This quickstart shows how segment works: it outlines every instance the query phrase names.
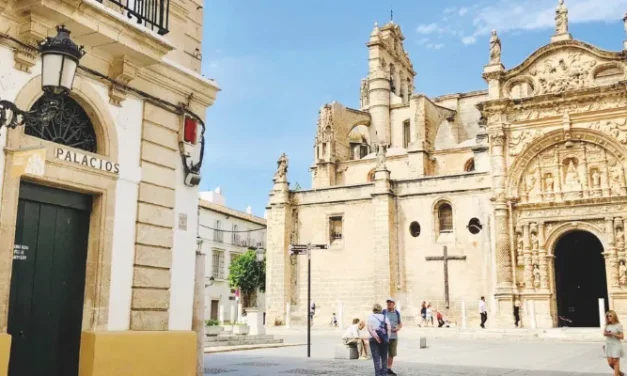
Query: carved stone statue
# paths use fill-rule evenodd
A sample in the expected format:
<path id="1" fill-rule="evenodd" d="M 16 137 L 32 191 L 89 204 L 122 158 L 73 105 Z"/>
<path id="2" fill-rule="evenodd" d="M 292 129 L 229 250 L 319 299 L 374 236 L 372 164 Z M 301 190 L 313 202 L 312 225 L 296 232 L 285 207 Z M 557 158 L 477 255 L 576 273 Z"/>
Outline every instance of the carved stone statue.
<path id="1" fill-rule="evenodd" d="M 385 162 L 386 158 L 385 156 L 386 152 L 386 148 L 384 144 L 379 144 L 377 150 L 376 163 L 376 167 L 377 169 L 384 168 L 385 166 Z"/>
<path id="2" fill-rule="evenodd" d="M 568 33 L 568 10 L 565 4 L 564 5 L 564 0 L 559 0 L 559 4 L 556 10 L 556 14 L 555 18 L 556 24 L 556 35 L 562 35 Z"/>
<path id="3" fill-rule="evenodd" d="M 328 104 L 323 106 L 319 112 L 318 128 L 324 130 L 328 128 L 332 128 L 333 121 L 332 116 L 332 110 L 331 105 Z"/>
<path id="4" fill-rule="evenodd" d="M 591 176 L 592 178 L 592 187 L 595 189 L 597 189 L 601 187 L 601 175 L 598 170 L 599 169 L 594 169 Z"/>
<path id="5" fill-rule="evenodd" d="M 536 176 L 535 171 L 527 176 L 526 183 L 527 192 L 530 193 L 536 190 L 536 185 L 537 179 L 536 181 Z"/>
<path id="6" fill-rule="evenodd" d="M 522 253 L 523 251 L 524 246 L 524 242 L 523 237 L 521 233 L 517 233 L 517 246 L 518 252 Z"/>
<path id="7" fill-rule="evenodd" d="M 621 190 L 623 170 L 619 162 L 617 162 L 612 166 L 610 167 L 611 185 L 611 189 L 613 194 L 620 194 Z"/>
<path id="8" fill-rule="evenodd" d="M 541 274 L 540 269 L 538 265 L 534 265 L 533 270 L 533 282 L 534 288 L 538 289 L 539 288 L 541 287 Z"/>
<path id="9" fill-rule="evenodd" d="M 545 190 L 548 193 L 553 193 L 554 191 L 554 179 L 552 174 L 551 173 L 547 173 L 545 176 L 544 184 Z"/>
<path id="10" fill-rule="evenodd" d="M 361 84 L 360 96 L 361 100 L 361 106 L 362 108 L 368 106 L 369 102 L 369 92 L 368 94 L 369 88 L 369 83 L 368 79 L 362 79 Z"/>
<path id="11" fill-rule="evenodd" d="M 619 264 L 618 270 L 619 278 L 619 283 L 622 287 L 623 286 L 627 285 L 627 267 L 624 260 L 621 260 Z"/>
<path id="12" fill-rule="evenodd" d="M 566 190 L 580 190 L 581 188 L 579 176 L 577 169 L 572 158 L 571 160 L 570 158 L 567 170 L 564 183 Z"/>
<path id="13" fill-rule="evenodd" d="M 492 35 L 490 41 L 490 64 L 497 64 L 501 62 L 501 52 L 502 52 L 500 39 L 497 34 L 497 30 L 493 30 Z"/>
<path id="14" fill-rule="evenodd" d="M 537 234 L 533 233 L 531 235 L 531 242 L 532 250 L 538 250 L 539 248 L 539 242 Z"/>
<path id="15" fill-rule="evenodd" d="M 616 242 L 616 247 L 619 249 L 623 249 L 625 246 L 625 242 L 623 229 L 619 227 L 616 230 L 615 236 Z"/>
<path id="16" fill-rule="evenodd" d="M 283 153 L 278 160 L 277 163 L 278 166 L 275 175 L 275 181 L 285 181 L 286 175 L 287 175 L 288 165 L 288 159 L 285 153 Z"/>

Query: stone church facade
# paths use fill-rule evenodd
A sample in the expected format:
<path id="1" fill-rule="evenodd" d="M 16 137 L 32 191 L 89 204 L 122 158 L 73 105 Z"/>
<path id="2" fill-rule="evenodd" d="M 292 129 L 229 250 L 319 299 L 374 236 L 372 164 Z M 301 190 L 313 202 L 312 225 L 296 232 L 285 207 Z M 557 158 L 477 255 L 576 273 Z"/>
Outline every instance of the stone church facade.
<path id="1" fill-rule="evenodd" d="M 306 257 L 288 255 L 289 244 L 330 244 L 329 250 L 312 250 L 312 299 L 318 307 L 316 324 L 326 325 L 333 312 L 342 311 L 345 324 L 353 317 L 364 317 L 374 302 L 383 302 L 389 296 L 395 297 L 408 320 L 417 319 L 422 301 L 429 302 L 451 320 L 478 326 L 478 299 L 486 296 L 492 326 L 512 327 L 514 300 L 522 302 L 523 325 L 548 328 L 558 326 L 599 326 L 599 310 L 610 308 L 627 315 L 627 274 L 624 230 L 627 223 L 627 189 L 625 178 L 627 147 L 627 105 L 625 53 L 605 51 L 572 38 L 568 28 L 568 10 L 561 0 L 555 11 L 555 30 L 550 42 L 514 68 L 506 69 L 501 62 L 501 43 L 495 30 L 491 36 L 489 60 L 483 72 L 487 90 L 430 98 L 414 92 L 414 71 L 403 45 L 404 38 L 399 26 L 391 22 L 373 29 L 367 44 L 369 50 L 368 75 L 361 83 L 360 109 L 349 109 L 334 101 L 320 109 L 312 169 L 313 189 L 290 191 L 287 179 L 287 158 L 281 158 L 268 205 L 268 242 L 267 307 L 269 320 L 297 322 L 306 319 L 307 280 Z"/>

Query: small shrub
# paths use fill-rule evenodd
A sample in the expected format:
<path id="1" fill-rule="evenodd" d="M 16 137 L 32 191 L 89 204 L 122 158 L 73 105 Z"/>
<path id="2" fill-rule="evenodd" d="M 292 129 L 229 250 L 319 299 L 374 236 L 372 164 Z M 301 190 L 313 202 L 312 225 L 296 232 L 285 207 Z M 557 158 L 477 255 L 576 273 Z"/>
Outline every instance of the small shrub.
<path id="1" fill-rule="evenodd" d="M 284 325 L 283 320 L 282 318 L 278 317 L 276 317 L 274 322 L 274 326 L 282 326 Z"/>
<path id="2" fill-rule="evenodd" d="M 205 322 L 206 326 L 216 326 L 220 325 L 220 324 L 219 320 L 206 320 Z"/>

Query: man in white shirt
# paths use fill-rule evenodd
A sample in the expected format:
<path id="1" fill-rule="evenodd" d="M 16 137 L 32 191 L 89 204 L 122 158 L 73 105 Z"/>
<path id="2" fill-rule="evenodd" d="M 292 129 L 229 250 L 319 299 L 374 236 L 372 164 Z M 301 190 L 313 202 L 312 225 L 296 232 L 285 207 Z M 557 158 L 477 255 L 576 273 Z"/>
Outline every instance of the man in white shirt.
<path id="1" fill-rule="evenodd" d="M 365 323 L 360 321 L 360 319 L 356 318 L 352 320 L 352 324 L 347 329 L 342 338 L 345 345 L 353 346 L 357 346 L 358 352 L 361 359 L 369 359 L 367 347 L 365 344 L 365 338 L 360 335 L 360 331 L 365 327 Z"/>
<path id="2" fill-rule="evenodd" d="M 481 318 L 481 322 L 480 326 L 485 329 L 485 324 L 487 320 L 487 313 L 485 299 L 482 295 L 479 305 L 479 309 Z"/>

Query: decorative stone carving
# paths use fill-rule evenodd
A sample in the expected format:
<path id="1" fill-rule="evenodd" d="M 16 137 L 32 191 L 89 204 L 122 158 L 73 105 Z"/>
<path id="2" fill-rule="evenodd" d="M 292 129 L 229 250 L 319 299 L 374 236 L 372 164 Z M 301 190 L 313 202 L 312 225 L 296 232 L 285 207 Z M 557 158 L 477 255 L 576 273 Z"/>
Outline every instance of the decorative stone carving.
<path id="1" fill-rule="evenodd" d="M 382 144 L 379 144 L 377 149 L 376 162 L 376 169 L 384 169 L 386 168 L 385 164 L 386 158 L 386 146 Z"/>
<path id="2" fill-rule="evenodd" d="M 137 66 L 131 63 L 126 57 L 122 56 L 115 59 L 111 65 L 109 75 L 120 84 L 111 83 L 109 91 L 110 103 L 117 106 L 121 107 L 122 103 L 127 98 L 127 93 L 125 87 L 122 85 L 128 85 L 132 80 L 136 78 L 138 70 Z"/>
<path id="3" fill-rule="evenodd" d="M 538 250 L 539 248 L 539 242 L 537 234 L 533 233 L 531 233 L 531 249 L 534 250 Z"/>
<path id="4" fill-rule="evenodd" d="M 361 100 L 361 105 L 360 103 L 361 108 L 366 108 L 369 104 L 369 83 L 368 79 L 362 79 L 361 84 L 360 96 Z"/>
<path id="5" fill-rule="evenodd" d="M 554 179 L 552 174 L 551 173 L 547 173 L 545 174 L 544 183 L 544 188 L 546 193 L 552 194 L 554 191 Z"/>
<path id="6" fill-rule="evenodd" d="M 538 266 L 537 264 L 533 266 L 533 286 L 535 289 L 539 289 L 541 287 L 542 281 L 541 270 L 540 272 L 539 264 Z"/>
<path id="7" fill-rule="evenodd" d="M 627 106 L 627 97 L 622 97 L 618 98 L 614 97 L 608 98 L 600 98 L 585 104 L 573 102 L 567 103 L 562 103 L 541 108 L 517 109 L 507 114 L 507 120 L 511 122 L 515 122 L 536 120 L 541 118 L 558 116 L 568 110 L 570 114 L 574 114 L 609 109 L 618 108 Z"/>
<path id="8" fill-rule="evenodd" d="M 285 153 L 283 153 L 280 157 L 277 162 L 277 170 L 274 177 L 275 178 L 275 182 L 282 182 L 286 181 L 286 177 L 288 169 L 288 159 Z"/>
<path id="9" fill-rule="evenodd" d="M 490 64 L 500 64 L 501 62 L 501 52 L 502 54 L 501 46 L 501 42 L 496 30 L 493 30 L 492 33 L 490 41 Z"/>
<path id="10" fill-rule="evenodd" d="M 627 284 L 627 268 L 625 260 L 621 260 L 619 263 L 618 271 L 619 285 L 622 286 L 626 286 Z"/>
<path id="11" fill-rule="evenodd" d="M 36 64 L 39 58 L 39 55 L 36 49 L 31 50 L 23 48 L 14 48 L 14 54 L 15 68 L 19 70 L 27 73 L 31 73 L 31 68 Z"/>
<path id="12" fill-rule="evenodd" d="M 566 161 L 567 167 L 565 172 L 564 185 L 564 191 L 578 191 L 582 190 L 580 178 L 577 169 L 576 160 L 575 158 L 571 158 Z"/>
<path id="13" fill-rule="evenodd" d="M 332 109 L 331 105 L 327 104 L 322 107 L 319 112 L 318 125 L 318 130 L 325 130 L 328 128 L 332 128 L 333 126 L 333 122 Z"/>
<path id="14" fill-rule="evenodd" d="M 625 245 L 624 232 L 622 228 L 621 227 L 617 227 L 615 232 L 615 236 L 616 246 L 618 249 L 624 249 Z"/>
<path id="15" fill-rule="evenodd" d="M 569 90 L 580 89 L 587 85 L 591 85 L 591 77 L 590 73 L 592 69 L 597 63 L 592 57 L 579 51 L 571 51 L 564 55 L 550 56 L 535 66 L 529 73 L 538 80 L 543 93 L 547 94 L 552 93 L 560 93 Z"/>
<path id="16" fill-rule="evenodd" d="M 610 168 L 610 187 L 612 195 L 620 195 L 622 192 L 624 177 L 624 172 L 622 167 L 619 162 L 615 162 Z"/>
<path id="17" fill-rule="evenodd" d="M 511 135 L 508 146 L 509 146 L 509 156 L 515 156 L 519 154 L 534 140 L 541 137 L 543 135 L 542 131 L 535 129 L 537 130 L 527 130 Z"/>
<path id="18" fill-rule="evenodd" d="M 556 13 L 555 17 L 556 25 L 555 35 L 557 36 L 561 35 L 568 34 L 568 10 L 563 0 L 559 0 L 559 4 L 556 9 Z"/>
<path id="19" fill-rule="evenodd" d="M 606 120 L 594 122 L 587 125 L 589 129 L 597 130 L 605 133 L 611 136 L 616 139 L 623 144 L 627 144 L 627 119 L 623 119 L 623 121 Z"/>
<path id="20" fill-rule="evenodd" d="M 597 168 L 593 168 L 591 171 L 591 176 L 592 188 L 595 189 L 600 189 L 601 187 L 601 175 L 598 169 Z"/>
<path id="21" fill-rule="evenodd" d="M 516 235 L 517 242 L 517 246 L 516 251 L 517 259 L 516 261 L 517 265 L 523 265 L 523 263 L 524 241 L 522 233 L 518 232 Z"/>

